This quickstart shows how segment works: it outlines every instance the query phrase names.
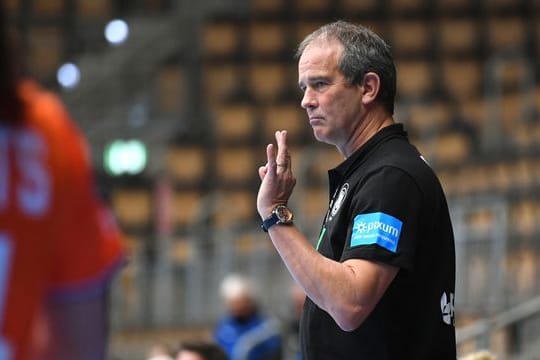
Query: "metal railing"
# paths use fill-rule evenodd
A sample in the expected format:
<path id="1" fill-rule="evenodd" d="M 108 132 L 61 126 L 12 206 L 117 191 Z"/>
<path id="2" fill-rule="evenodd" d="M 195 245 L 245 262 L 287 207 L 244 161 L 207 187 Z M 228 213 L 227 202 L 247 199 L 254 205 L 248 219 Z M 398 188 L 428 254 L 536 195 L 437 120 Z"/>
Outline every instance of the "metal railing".
<path id="1" fill-rule="evenodd" d="M 521 304 L 504 311 L 498 313 L 492 316 L 478 320 L 470 324 L 457 328 L 456 335 L 456 340 L 458 347 L 468 342 L 472 342 L 476 348 L 490 348 L 490 344 L 493 342 L 492 338 L 495 332 L 502 329 L 514 327 L 512 331 L 514 335 L 509 337 L 509 342 L 506 346 L 508 353 L 503 355 L 507 358 L 513 357 L 517 359 L 536 359 L 539 353 L 540 347 L 540 337 L 538 333 L 526 335 L 516 327 L 523 326 L 525 322 L 530 321 L 535 322 L 534 327 L 537 327 L 540 320 L 537 316 L 540 315 L 540 295 Z"/>

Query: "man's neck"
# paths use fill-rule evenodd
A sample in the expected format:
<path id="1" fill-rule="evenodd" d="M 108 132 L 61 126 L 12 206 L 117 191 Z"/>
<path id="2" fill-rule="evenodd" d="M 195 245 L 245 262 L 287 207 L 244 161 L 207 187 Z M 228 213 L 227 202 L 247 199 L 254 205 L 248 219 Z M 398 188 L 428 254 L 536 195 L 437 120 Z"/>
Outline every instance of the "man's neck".
<path id="1" fill-rule="evenodd" d="M 367 113 L 364 118 L 359 120 L 358 125 L 354 130 L 349 140 L 345 145 L 344 148 L 337 148 L 347 159 L 351 155 L 382 129 L 393 124 L 394 124 L 394 118 L 385 111 L 378 109 Z"/>

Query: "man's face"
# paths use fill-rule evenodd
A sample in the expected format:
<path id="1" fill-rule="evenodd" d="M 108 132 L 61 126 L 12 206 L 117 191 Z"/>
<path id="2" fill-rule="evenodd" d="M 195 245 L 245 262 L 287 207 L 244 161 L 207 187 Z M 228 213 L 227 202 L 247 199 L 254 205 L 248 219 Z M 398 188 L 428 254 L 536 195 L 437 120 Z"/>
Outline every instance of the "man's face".
<path id="1" fill-rule="evenodd" d="M 255 310 L 255 306 L 253 301 L 250 297 L 246 296 L 238 296 L 227 300 L 226 304 L 229 314 L 234 317 L 240 319 L 248 318 L 253 314 Z"/>
<path id="2" fill-rule="evenodd" d="M 315 138 L 320 141 L 335 145 L 343 153 L 362 117 L 364 112 L 361 100 L 363 87 L 359 85 L 349 85 L 338 68 L 339 61 L 343 48 L 340 42 L 336 40 L 316 40 L 306 47 L 300 58 L 298 67 L 299 77 L 299 85 L 304 94 L 300 105 L 306 109 L 310 124 L 312 126 Z"/>

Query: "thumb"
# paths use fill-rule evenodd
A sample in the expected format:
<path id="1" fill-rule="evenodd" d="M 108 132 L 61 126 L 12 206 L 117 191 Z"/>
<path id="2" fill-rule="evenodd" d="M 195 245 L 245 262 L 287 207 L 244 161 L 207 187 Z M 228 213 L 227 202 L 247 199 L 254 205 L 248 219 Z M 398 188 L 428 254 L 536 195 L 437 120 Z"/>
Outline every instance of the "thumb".
<path id="1" fill-rule="evenodd" d="M 266 166 L 260 166 L 258 170 L 259 176 L 261 181 L 263 180 L 267 173 L 268 169 L 268 164 L 264 165 Z"/>

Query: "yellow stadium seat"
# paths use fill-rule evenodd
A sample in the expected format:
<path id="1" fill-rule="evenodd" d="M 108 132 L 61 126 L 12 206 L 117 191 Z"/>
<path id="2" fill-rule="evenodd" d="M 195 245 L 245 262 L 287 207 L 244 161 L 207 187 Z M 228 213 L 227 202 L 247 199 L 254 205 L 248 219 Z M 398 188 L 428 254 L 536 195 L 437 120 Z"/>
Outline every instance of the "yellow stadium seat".
<path id="1" fill-rule="evenodd" d="M 281 94 L 286 90 L 286 86 L 292 82 L 287 66 L 279 63 L 255 63 L 250 66 L 248 79 L 250 92 L 257 100 L 264 102 L 270 102 L 278 99 Z"/>
<path id="2" fill-rule="evenodd" d="M 328 208 L 329 202 L 327 186 L 310 186 L 302 189 L 302 191 L 297 195 L 299 208 L 299 213 L 302 214 L 302 219 L 305 221 L 321 221 L 323 218 Z"/>
<path id="3" fill-rule="evenodd" d="M 228 190 L 226 191 L 219 191 L 216 195 L 214 207 L 214 223 L 219 228 L 229 227 L 241 225 L 243 223 L 250 223 L 257 217 L 256 202 L 256 193 L 252 191 L 238 190 Z"/>
<path id="4" fill-rule="evenodd" d="M 283 23 L 277 22 L 254 22 L 249 25 L 248 38 L 249 49 L 252 56 L 274 56 L 280 54 L 284 49 L 287 42 L 287 29 Z"/>
<path id="5" fill-rule="evenodd" d="M 251 10 L 254 15 L 265 15 L 282 11 L 289 3 L 285 0 L 251 0 Z"/>
<path id="6" fill-rule="evenodd" d="M 465 101 L 459 104 L 459 110 L 464 119 L 478 129 L 481 129 L 485 125 L 487 114 L 487 107 L 485 101 L 482 99 L 466 99 Z"/>
<path id="7" fill-rule="evenodd" d="M 244 184 L 251 181 L 257 174 L 258 165 L 254 151 L 251 147 L 237 147 L 233 148 L 229 147 L 219 147 L 216 152 L 216 176 L 219 184 Z"/>
<path id="8" fill-rule="evenodd" d="M 255 127 L 255 110 L 251 105 L 245 104 L 234 104 L 230 105 L 222 105 L 217 107 L 212 110 L 214 117 L 214 126 L 216 133 L 216 138 L 218 142 L 224 142 L 238 140 L 244 140 L 248 139 L 253 135 Z"/>
<path id="9" fill-rule="evenodd" d="M 203 147 L 195 145 L 192 146 L 171 146 L 167 151 L 165 159 L 165 172 L 171 177 L 173 181 L 183 183 L 199 183 L 205 174 L 207 163 L 207 156 Z"/>
<path id="10" fill-rule="evenodd" d="M 121 225 L 129 228 L 133 227 L 138 228 L 146 226 L 151 222 L 152 206 L 152 196 L 150 191 L 143 189 L 118 188 L 112 192 L 111 197 L 112 208 Z"/>
<path id="11" fill-rule="evenodd" d="M 237 26 L 232 22 L 218 22 L 216 23 L 211 23 L 205 24 L 202 33 L 202 52 L 205 57 L 220 56 L 231 56 L 237 48 L 239 44 L 239 31 Z"/>
<path id="12" fill-rule="evenodd" d="M 325 181 L 328 177 L 328 170 L 336 166 L 344 161 L 344 157 L 339 153 L 335 147 L 323 144 L 314 146 L 314 148 L 306 148 L 303 157 L 307 163 L 307 161 L 311 160 L 310 172 L 313 176 L 312 180 L 321 179 Z"/>
<path id="13" fill-rule="evenodd" d="M 537 271 L 539 264 L 538 252 L 533 249 L 526 247 L 509 252 L 506 258 L 506 271 L 511 280 L 509 282 L 511 287 L 510 292 L 523 298 L 531 297 L 535 295 L 537 284 Z M 528 220 L 527 221 L 531 220 L 529 215 L 525 215 Z"/>
<path id="14" fill-rule="evenodd" d="M 535 180 L 535 169 L 536 163 L 529 159 L 525 158 L 521 158 L 513 162 L 512 181 L 513 186 L 518 190 L 526 191 L 534 186 Z"/>
<path id="15" fill-rule="evenodd" d="M 505 11 L 515 9 L 518 5 L 519 7 L 519 2 L 517 2 L 513 0 L 490 0 L 488 1 L 482 2 L 482 3 L 484 7 L 483 11 L 487 13 L 493 12 L 496 11 Z"/>
<path id="16" fill-rule="evenodd" d="M 422 10 L 425 6 L 425 0 L 391 0 L 387 2 L 386 6 L 388 10 L 395 14 L 400 14 L 410 12 L 416 12 Z"/>
<path id="17" fill-rule="evenodd" d="M 193 259 L 195 255 L 196 251 L 194 248 L 192 239 L 188 238 L 175 238 L 171 245 L 171 249 L 169 254 L 175 265 L 185 265 L 190 263 Z"/>
<path id="18" fill-rule="evenodd" d="M 450 122 L 452 113 L 447 102 L 439 101 L 428 101 L 430 102 L 414 103 L 410 105 L 409 110 L 410 115 L 407 122 L 407 129 L 417 135 L 427 134 L 431 134 L 447 127 Z"/>
<path id="19" fill-rule="evenodd" d="M 295 25 L 295 32 L 296 36 L 295 43 L 299 43 L 309 34 L 328 22 L 325 21 L 307 20 L 299 18 Z"/>
<path id="20" fill-rule="evenodd" d="M 468 11 L 474 3 L 469 0 L 437 0 L 436 3 L 437 9 L 440 13 L 447 14 L 453 12 L 461 12 Z"/>
<path id="21" fill-rule="evenodd" d="M 522 57 L 519 57 L 505 60 L 501 67 L 498 70 L 498 74 L 499 83 L 503 90 L 506 89 L 516 89 L 530 82 L 530 81 L 534 76 L 535 70 L 533 62 L 526 58 Z"/>
<path id="22" fill-rule="evenodd" d="M 109 18 L 111 14 L 112 10 L 112 2 L 108 0 L 94 0 L 90 1 L 86 0 L 77 0 L 76 8 L 79 16 L 83 18 Z"/>
<path id="23" fill-rule="evenodd" d="M 266 106 L 263 110 L 262 124 L 265 141 L 274 141 L 274 135 L 277 130 L 287 130 L 289 138 L 292 143 L 296 141 L 308 130 L 310 130 L 308 119 L 306 114 L 299 104 L 291 103 L 286 103 L 280 104 Z"/>
<path id="24" fill-rule="evenodd" d="M 431 64 L 424 60 L 406 60 L 397 62 L 396 66 L 397 70 L 397 93 L 398 97 L 413 98 L 420 98 L 427 95 L 432 91 L 433 85 L 433 79 L 432 75 Z"/>
<path id="25" fill-rule="evenodd" d="M 44 15 L 61 15 L 64 9 L 64 0 L 33 0 L 33 10 L 38 13 Z"/>
<path id="26" fill-rule="evenodd" d="M 477 98 L 483 94 L 482 83 L 484 71 L 483 63 L 475 60 L 449 60 L 441 62 L 443 85 L 446 90 L 446 93 L 454 99 L 461 101 L 465 101 L 472 98 Z"/>
<path id="27" fill-rule="evenodd" d="M 196 190 L 176 190 L 171 193 L 172 198 L 171 205 L 171 224 L 173 227 L 195 225 L 201 214 L 201 208 L 203 208 L 203 196 L 201 192 Z"/>
<path id="28" fill-rule="evenodd" d="M 512 186 L 512 176 L 511 172 L 512 170 L 510 164 L 500 161 L 493 165 L 491 173 L 492 173 L 491 181 L 496 192 L 499 193 L 507 193 Z"/>
<path id="29" fill-rule="evenodd" d="M 463 164 L 471 152 L 471 145 L 469 140 L 466 136 L 459 132 L 453 131 L 447 131 L 434 139 L 422 140 L 416 140 L 415 143 L 428 162 L 441 166 Z"/>
<path id="30" fill-rule="evenodd" d="M 243 77 L 242 67 L 237 64 L 221 63 L 219 64 L 206 65 L 203 69 L 202 80 L 203 93 L 207 101 L 212 105 L 224 101 L 229 96 L 231 96 L 238 92 L 242 85 Z"/>
<path id="31" fill-rule="evenodd" d="M 533 200 L 526 199 L 517 202 L 512 206 L 510 215 L 511 217 L 510 221 L 514 224 L 514 227 L 519 234 L 523 236 L 531 236 L 538 233 L 539 228 L 538 223 L 538 219 L 540 215 L 540 206 L 537 201 Z"/>
<path id="32" fill-rule="evenodd" d="M 365 0 L 361 1 L 355 0 L 342 0 L 343 12 L 348 14 L 355 13 L 363 13 L 375 10 L 379 2 L 376 0 Z"/>
<path id="33" fill-rule="evenodd" d="M 332 4 L 332 0 L 297 0 L 296 5 L 296 10 L 300 13 L 323 13 L 329 9 Z"/>
<path id="34" fill-rule="evenodd" d="M 390 37 L 393 53 L 398 56 L 401 54 L 421 54 L 430 50 L 430 42 L 431 32 L 430 23 L 425 20 L 393 20 L 390 25 L 391 31 Z"/>
<path id="35" fill-rule="evenodd" d="M 491 17 L 488 21 L 488 44 L 491 51 L 495 53 L 510 49 L 522 49 L 525 45 L 526 35 L 527 33 L 525 20 L 518 17 L 506 18 Z"/>
<path id="36" fill-rule="evenodd" d="M 437 40 L 441 53 L 445 55 L 465 55 L 474 54 L 478 45 L 478 35 L 480 34 L 479 23 L 475 20 L 477 19 L 461 17 L 459 18 L 444 18 L 436 23 Z"/>
<path id="37" fill-rule="evenodd" d="M 19 8 L 21 6 L 22 0 L 6 0 L 3 2 L 6 10 L 6 12 L 11 13 L 16 12 Z"/>

